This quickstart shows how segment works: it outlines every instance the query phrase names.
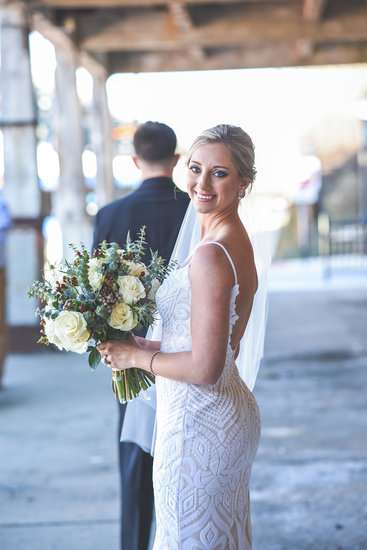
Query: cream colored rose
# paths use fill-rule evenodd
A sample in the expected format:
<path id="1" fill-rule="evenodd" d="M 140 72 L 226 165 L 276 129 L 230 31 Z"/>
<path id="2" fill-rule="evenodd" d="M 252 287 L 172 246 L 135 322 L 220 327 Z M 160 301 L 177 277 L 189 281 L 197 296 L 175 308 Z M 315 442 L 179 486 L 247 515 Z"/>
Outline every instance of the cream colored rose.
<path id="1" fill-rule="evenodd" d="M 151 283 L 151 288 L 148 293 L 147 296 L 148 299 L 154 301 L 155 299 L 156 294 L 161 284 L 159 280 L 155 278 L 154 278 Z"/>
<path id="2" fill-rule="evenodd" d="M 140 277 L 144 271 L 145 275 L 147 272 L 147 268 L 145 264 L 144 263 L 128 261 L 129 260 L 125 260 L 124 259 L 123 264 L 128 265 L 129 275 L 136 277 Z"/>
<path id="3" fill-rule="evenodd" d="M 130 275 L 118 277 L 117 282 L 119 286 L 119 293 L 123 299 L 128 305 L 134 303 L 146 295 L 144 286 L 138 278 Z"/>
<path id="4" fill-rule="evenodd" d="M 70 311 L 62 311 L 54 321 L 54 334 L 64 349 L 68 351 L 72 351 L 78 353 L 83 353 L 87 352 L 88 342 L 90 338 L 90 333 L 87 328 L 87 324 L 81 313 Z"/>
<path id="5" fill-rule="evenodd" d="M 98 291 L 101 287 L 102 281 L 105 275 L 101 273 L 97 270 L 103 263 L 105 258 L 91 258 L 88 263 L 89 268 L 88 273 L 88 279 L 91 286 L 94 291 Z"/>
<path id="6" fill-rule="evenodd" d="M 136 326 L 137 322 L 137 317 L 131 309 L 127 304 L 123 302 L 118 302 L 114 307 L 111 312 L 108 323 L 111 327 L 124 331 L 128 331 L 132 329 Z"/>
<path id="7" fill-rule="evenodd" d="M 45 323 L 44 328 L 45 334 L 47 338 L 50 343 L 56 345 L 61 351 L 63 348 L 61 342 L 57 336 L 55 332 L 55 322 L 54 320 L 49 318 L 45 318 Z"/>

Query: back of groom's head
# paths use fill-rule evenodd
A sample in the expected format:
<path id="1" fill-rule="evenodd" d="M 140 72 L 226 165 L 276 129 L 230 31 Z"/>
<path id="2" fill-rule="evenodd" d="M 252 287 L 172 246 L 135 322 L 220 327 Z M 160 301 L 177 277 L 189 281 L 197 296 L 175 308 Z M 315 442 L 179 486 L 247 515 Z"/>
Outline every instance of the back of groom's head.
<path id="1" fill-rule="evenodd" d="M 144 161 L 151 163 L 158 163 L 162 161 L 166 161 L 170 159 L 174 156 L 177 142 L 177 139 L 174 131 L 170 127 L 163 123 L 149 121 L 139 126 L 138 127 L 134 135 L 134 145 L 136 156 Z"/>

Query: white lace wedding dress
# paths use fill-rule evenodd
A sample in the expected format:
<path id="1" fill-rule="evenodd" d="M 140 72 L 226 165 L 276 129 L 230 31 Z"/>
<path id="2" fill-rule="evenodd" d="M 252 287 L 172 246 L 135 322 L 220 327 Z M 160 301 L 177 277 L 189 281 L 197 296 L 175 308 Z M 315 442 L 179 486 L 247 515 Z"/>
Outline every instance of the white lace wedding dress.
<path id="1" fill-rule="evenodd" d="M 157 435 L 154 457 L 153 475 L 157 528 L 153 550 L 251 550 L 251 530 L 249 492 L 249 479 L 260 436 L 260 420 L 258 407 L 253 395 L 239 376 L 229 341 L 223 373 L 215 385 L 199 385 L 180 382 L 157 376 L 156 380 L 157 400 Z M 186 262 L 183 266 L 172 272 L 157 292 L 157 302 L 162 321 L 162 341 L 161 348 L 163 352 L 177 352 L 191 350 L 190 324 L 190 307 L 191 297 L 189 277 L 190 262 Z M 239 291 L 236 272 L 229 254 L 220 243 L 212 243 L 222 247 L 234 269 L 235 279 L 231 297 L 230 334 L 237 319 L 235 303 Z"/>

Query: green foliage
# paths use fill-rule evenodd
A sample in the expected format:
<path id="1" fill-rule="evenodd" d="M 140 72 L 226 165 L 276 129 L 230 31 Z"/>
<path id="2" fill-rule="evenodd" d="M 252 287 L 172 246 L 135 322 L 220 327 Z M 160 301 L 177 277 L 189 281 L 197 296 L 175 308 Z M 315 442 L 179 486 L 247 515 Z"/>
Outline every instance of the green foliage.
<path id="1" fill-rule="evenodd" d="M 101 361 L 101 355 L 96 347 L 92 347 L 92 348 L 89 354 L 88 359 L 89 365 L 93 372 L 95 370 Z"/>
<path id="2" fill-rule="evenodd" d="M 111 339 L 122 339 L 126 338 L 126 332 L 113 328 L 109 324 L 111 312 L 116 304 L 122 301 L 122 296 L 119 292 L 118 277 L 130 274 L 129 262 L 139 264 L 144 253 L 146 245 L 146 231 L 144 226 L 139 230 L 137 241 L 132 241 L 129 233 L 127 237 L 126 245 L 123 249 L 116 243 L 108 243 L 104 240 L 90 256 L 83 243 L 78 249 L 74 244 L 69 245 L 74 253 L 73 261 L 66 261 L 64 265 L 50 266 L 53 282 L 46 280 L 34 282 L 28 289 L 28 296 L 37 298 L 43 303 L 43 307 L 37 308 L 36 313 L 41 319 L 41 323 L 47 320 L 55 320 L 62 311 L 67 311 L 79 313 L 83 316 L 92 339 L 96 344 Z M 174 265 L 165 266 L 164 261 L 157 252 L 151 251 L 151 261 L 139 278 L 145 289 L 145 295 L 129 306 L 135 314 L 137 321 L 137 330 L 150 326 L 154 322 L 157 311 L 155 301 L 147 297 L 155 280 L 162 282 L 164 278 L 172 269 Z M 93 272 L 99 274 L 99 288 L 93 289 L 89 280 L 91 267 L 90 262 L 92 258 L 97 258 L 99 262 L 93 262 Z M 89 360 L 95 368 L 99 361 L 96 347 L 90 346 L 90 353 Z"/>
<path id="3" fill-rule="evenodd" d="M 138 232 L 138 236 L 136 241 L 131 241 L 130 231 L 128 232 L 126 244 L 126 250 L 132 253 L 134 257 L 134 261 L 139 262 L 144 253 L 144 251 L 147 245 L 146 236 L 146 226 L 142 226 Z"/>

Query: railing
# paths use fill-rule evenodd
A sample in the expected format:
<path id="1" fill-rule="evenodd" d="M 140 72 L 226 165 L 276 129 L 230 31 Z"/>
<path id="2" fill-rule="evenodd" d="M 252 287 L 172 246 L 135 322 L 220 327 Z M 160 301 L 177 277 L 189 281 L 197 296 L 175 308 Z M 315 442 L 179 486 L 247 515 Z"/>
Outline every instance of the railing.
<path id="1" fill-rule="evenodd" d="M 331 221 L 327 213 L 320 213 L 318 220 L 318 239 L 319 253 L 324 259 L 324 271 L 326 276 L 331 274 L 331 270 L 349 269 L 350 270 L 367 270 L 367 221 L 356 220 Z"/>

